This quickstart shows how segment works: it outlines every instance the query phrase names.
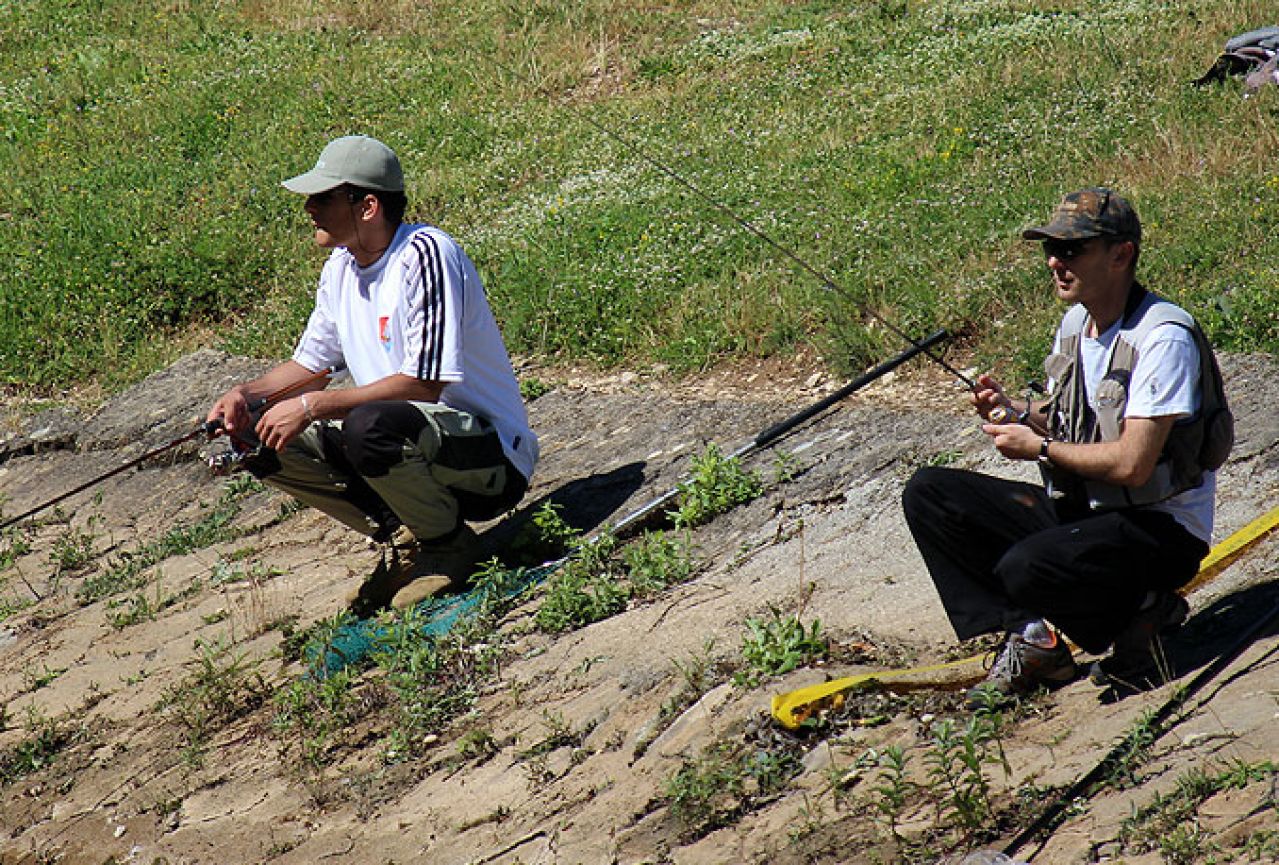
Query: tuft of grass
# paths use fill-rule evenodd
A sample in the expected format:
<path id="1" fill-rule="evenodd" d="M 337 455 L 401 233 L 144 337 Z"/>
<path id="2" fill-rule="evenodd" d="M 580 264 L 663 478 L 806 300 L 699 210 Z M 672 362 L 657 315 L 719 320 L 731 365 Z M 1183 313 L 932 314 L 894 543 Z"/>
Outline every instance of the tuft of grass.
<path id="1" fill-rule="evenodd" d="M 196 765 L 203 760 L 203 749 L 214 733 L 262 705 L 272 691 L 258 668 L 257 663 L 221 644 L 197 641 L 198 656 L 187 664 L 189 673 L 182 681 L 166 689 L 158 705 L 166 716 L 186 732 L 187 744 L 184 750 L 184 758 Z"/>
<path id="2" fill-rule="evenodd" d="M 28 712 L 26 723 L 27 734 L 25 738 L 0 752 L 0 786 L 6 786 L 46 767 L 69 745 L 75 741 L 76 734 L 73 729 L 46 718 L 33 709 Z"/>
<path id="3" fill-rule="evenodd" d="M 759 747 L 749 741 L 740 744 L 722 742 L 706 749 L 695 757 L 683 759 L 679 768 L 664 781 L 663 788 L 672 812 L 684 827 L 684 840 L 697 839 L 716 829 L 732 824 L 774 797 L 800 770 L 800 760 L 793 750 Z"/>
<path id="4" fill-rule="evenodd" d="M 1270 761 L 1255 762 L 1236 761 L 1215 771 L 1200 767 L 1193 767 L 1180 776 L 1171 791 L 1156 794 L 1150 803 L 1139 808 L 1121 824 L 1119 838 L 1123 852 L 1135 854 L 1158 851 L 1164 862 L 1186 865 L 1203 860 L 1203 855 L 1217 848 L 1209 834 L 1203 831 L 1198 821 L 1200 806 L 1223 790 L 1242 789 L 1253 783 L 1269 781 L 1279 770 L 1279 766 Z M 1257 845 L 1265 843 L 1264 837 Z"/>

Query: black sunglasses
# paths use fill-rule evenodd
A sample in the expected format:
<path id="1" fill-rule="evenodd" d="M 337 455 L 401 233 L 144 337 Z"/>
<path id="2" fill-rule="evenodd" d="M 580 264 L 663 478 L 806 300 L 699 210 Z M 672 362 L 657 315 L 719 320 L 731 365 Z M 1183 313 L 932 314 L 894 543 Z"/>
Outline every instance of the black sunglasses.
<path id="1" fill-rule="evenodd" d="M 346 199 L 349 203 L 355 203 L 361 200 L 362 196 L 350 189 L 343 187 L 336 187 L 334 188 L 308 196 L 308 201 L 317 205 L 325 205 L 336 196 L 340 194 L 344 195 Z"/>
<path id="2" fill-rule="evenodd" d="M 1086 253 L 1092 238 L 1064 240 L 1047 239 L 1043 241 L 1043 251 L 1046 257 L 1052 257 L 1064 262 L 1070 261 Z"/>

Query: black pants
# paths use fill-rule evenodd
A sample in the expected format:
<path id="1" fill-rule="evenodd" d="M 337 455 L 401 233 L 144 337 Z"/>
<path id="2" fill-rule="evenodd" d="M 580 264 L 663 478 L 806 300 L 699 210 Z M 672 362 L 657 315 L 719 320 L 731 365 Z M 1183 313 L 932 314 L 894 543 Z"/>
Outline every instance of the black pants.
<path id="1" fill-rule="evenodd" d="M 1130 509 L 1097 513 L 1054 501 L 1038 486 L 955 469 L 925 467 L 916 472 L 903 491 L 904 515 L 959 639 L 1002 630 L 1013 631 L 1035 618 L 1047 618 L 1085 651 L 1103 653 L 1136 612 L 1148 590 L 1175 590 L 1193 578 L 1209 546 L 1179 525 L 1170 515 L 1145 509 Z"/>

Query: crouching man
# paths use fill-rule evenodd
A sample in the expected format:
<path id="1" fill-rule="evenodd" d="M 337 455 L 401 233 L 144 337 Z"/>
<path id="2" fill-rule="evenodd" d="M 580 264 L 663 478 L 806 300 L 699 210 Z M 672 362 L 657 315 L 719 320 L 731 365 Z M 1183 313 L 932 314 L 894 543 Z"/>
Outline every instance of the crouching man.
<path id="1" fill-rule="evenodd" d="M 407 202 L 400 162 L 387 146 L 366 136 L 347 136 L 328 143 L 312 170 L 282 182 L 285 188 L 304 197 L 317 245 L 333 250 L 321 272 L 315 305 L 292 359 L 220 396 L 209 412 L 233 438 L 263 445 L 245 464 L 254 475 L 386 545 L 380 565 L 346 598 L 353 611 L 363 616 L 388 606 L 404 608 L 469 578 L 477 557 L 476 535 L 466 522 L 491 519 L 512 508 L 525 493 L 539 453 L 505 346 L 473 264 L 452 238 L 434 226 L 402 222 Z M 325 368 L 348 372 L 355 386 L 329 390 L 305 380 Z M 254 417 L 251 403 L 295 384 L 298 390 Z"/>
<path id="2" fill-rule="evenodd" d="M 1215 473 L 1228 452 L 1233 433 L 1214 357 L 1193 319 L 1178 307 L 1143 288 L 1134 276 L 1141 246 L 1141 222 L 1127 201 L 1107 189 L 1092 188 L 1066 195 L 1046 225 L 1023 231 L 1025 240 L 1040 241 L 1059 298 L 1071 304 L 1058 329 L 1046 367 L 1050 398 L 1039 404 L 1017 405 L 991 376 L 980 376 L 972 401 L 995 448 L 1007 459 L 1039 462 L 1046 482 L 1042 487 L 939 466 L 920 469 L 904 489 L 903 512 L 958 638 L 1003 631 L 1008 637 L 985 682 L 969 694 L 977 703 L 979 687 L 1001 699 L 1074 680 L 1078 671 L 1062 634 L 1090 654 L 1110 654 L 1092 666 L 1093 681 L 1133 683 L 1154 673 L 1158 633 L 1179 627 L 1189 610 L 1176 590 L 1192 579 L 1208 549 L 1213 524 Z"/>

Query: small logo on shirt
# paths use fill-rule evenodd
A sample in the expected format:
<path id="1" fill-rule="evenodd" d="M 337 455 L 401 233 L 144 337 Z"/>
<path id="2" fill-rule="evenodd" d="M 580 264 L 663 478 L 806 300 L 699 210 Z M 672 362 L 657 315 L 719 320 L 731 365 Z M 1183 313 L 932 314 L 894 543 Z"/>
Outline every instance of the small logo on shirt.
<path id="1" fill-rule="evenodd" d="M 389 316 L 384 316 L 378 318 L 378 337 L 382 345 L 383 349 L 389 353 L 391 346 L 390 342 L 391 338 L 389 332 Z"/>

